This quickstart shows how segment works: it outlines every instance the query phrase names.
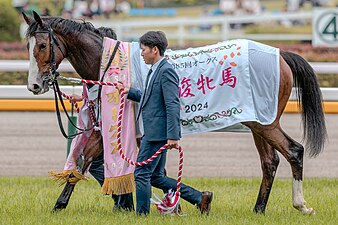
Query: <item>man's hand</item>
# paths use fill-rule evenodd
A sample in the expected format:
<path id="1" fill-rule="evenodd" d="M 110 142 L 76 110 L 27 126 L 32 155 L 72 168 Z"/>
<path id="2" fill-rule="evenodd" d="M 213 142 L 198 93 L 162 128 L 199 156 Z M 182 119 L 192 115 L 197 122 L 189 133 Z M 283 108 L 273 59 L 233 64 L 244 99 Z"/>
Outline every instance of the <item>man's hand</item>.
<path id="1" fill-rule="evenodd" d="M 169 140 L 167 141 L 168 147 L 168 149 L 172 149 L 173 148 L 178 149 L 179 147 L 179 140 Z"/>
<path id="2" fill-rule="evenodd" d="M 75 103 L 81 101 L 82 101 L 83 97 L 82 99 L 82 96 L 76 94 L 72 94 L 71 96 L 70 94 L 70 101 L 69 99 L 70 103 Z"/>
<path id="3" fill-rule="evenodd" d="M 120 81 L 118 81 L 116 87 L 118 89 L 119 93 L 121 93 L 122 89 L 124 94 L 128 94 L 130 87 L 129 87 L 125 85 Z"/>

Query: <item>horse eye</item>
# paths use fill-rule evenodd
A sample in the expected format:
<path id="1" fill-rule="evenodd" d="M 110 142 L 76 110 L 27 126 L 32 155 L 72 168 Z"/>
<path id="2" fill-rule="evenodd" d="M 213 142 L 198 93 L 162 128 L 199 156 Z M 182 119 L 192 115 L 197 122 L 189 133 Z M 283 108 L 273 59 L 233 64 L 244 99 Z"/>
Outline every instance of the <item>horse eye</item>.
<path id="1" fill-rule="evenodd" d="M 46 44 L 42 43 L 44 44 L 40 44 L 40 49 L 45 49 L 46 48 Z"/>

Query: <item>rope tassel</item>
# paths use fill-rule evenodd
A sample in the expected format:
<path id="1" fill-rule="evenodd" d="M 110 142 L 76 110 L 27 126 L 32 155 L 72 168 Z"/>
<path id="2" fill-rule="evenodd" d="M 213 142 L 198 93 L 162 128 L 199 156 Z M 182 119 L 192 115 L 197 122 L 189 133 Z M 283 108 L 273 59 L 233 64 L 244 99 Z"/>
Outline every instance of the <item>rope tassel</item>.
<path id="1" fill-rule="evenodd" d="M 180 193 L 179 191 L 175 192 L 172 190 L 168 190 L 170 191 L 166 194 L 165 194 L 163 199 L 161 200 L 155 193 L 154 195 L 156 199 L 155 201 L 153 198 L 150 199 L 151 203 L 155 204 L 158 210 L 161 214 L 174 214 L 179 215 L 179 209 L 178 211 L 180 197 Z"/>

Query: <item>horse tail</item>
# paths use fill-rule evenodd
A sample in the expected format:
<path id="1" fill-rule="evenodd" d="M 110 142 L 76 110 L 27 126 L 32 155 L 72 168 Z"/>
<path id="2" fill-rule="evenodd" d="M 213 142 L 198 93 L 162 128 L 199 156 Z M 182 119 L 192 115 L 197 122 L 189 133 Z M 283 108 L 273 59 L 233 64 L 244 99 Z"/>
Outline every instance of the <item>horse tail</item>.
<path id="1" fill-rule="evenodd" d="M 309 63 L 303 58 L 295 53 L 287 52 L 281 52 L 281 55 L 289 66 L 293 74 L 294 80 L 294 84 L 296 88 L 297 100 L 298 104 L 301 103 L 303 130 L 303 138 L 306 142 L 306 148 L 308 153 L 310 157 L 316 157 L 323 150 L 324 146 L 327 136 L 324 114 L 322 104 L 323 101 L 321 92 L 317 77 L 313 69 Z"/>

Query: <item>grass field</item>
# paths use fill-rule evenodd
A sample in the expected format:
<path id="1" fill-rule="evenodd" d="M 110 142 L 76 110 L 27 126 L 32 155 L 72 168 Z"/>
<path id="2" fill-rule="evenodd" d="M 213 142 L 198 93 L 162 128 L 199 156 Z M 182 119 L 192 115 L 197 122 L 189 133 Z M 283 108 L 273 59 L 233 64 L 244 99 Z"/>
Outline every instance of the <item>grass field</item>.
<path id="1" fill-rule="evenodd" d="M 201 190 L 210 190 L 214 192 L 214 199 L 212 203 L 212 210 L 209 216 L 201 216 L 198 210 L 187 202 L 181 202 L 183 210 L 187 215 L 182 217 L 174 216 L 161 216 L 152 205 L 151 215 L 144 217 L 136 217 L 134 213 L 112 211 L 113 200 L 109 197 L 100 194 L 98 184 L 92 179 L 87 182 L 82 182 L 78 184 L 66 210 L 52 214 L 51 210 L 62 190 L 57 184 L 47 178 L 21 177 L 0 177 L 0 224 L 88 224 L 157 224 L 188 224 L 192 225 L 203 224 L 338 224 L 337 212 L 338 196 L 338 179 L 306 179 L 304 183 L 304 194 L 308 207 L 314 207 L 318 215 L 312 216 L 305 216 L 292 208 L 291 193 L 291 179 L 277 179 L 274 184 L 265 216 L 251 212 L 256 200 L 260 182 L 258 178 L 249 179 L 225 178 L 215 178 L 183 179 L 184 182 Z M 161 191 L 155 190 L 156 194 L 161 195 Z"/>

